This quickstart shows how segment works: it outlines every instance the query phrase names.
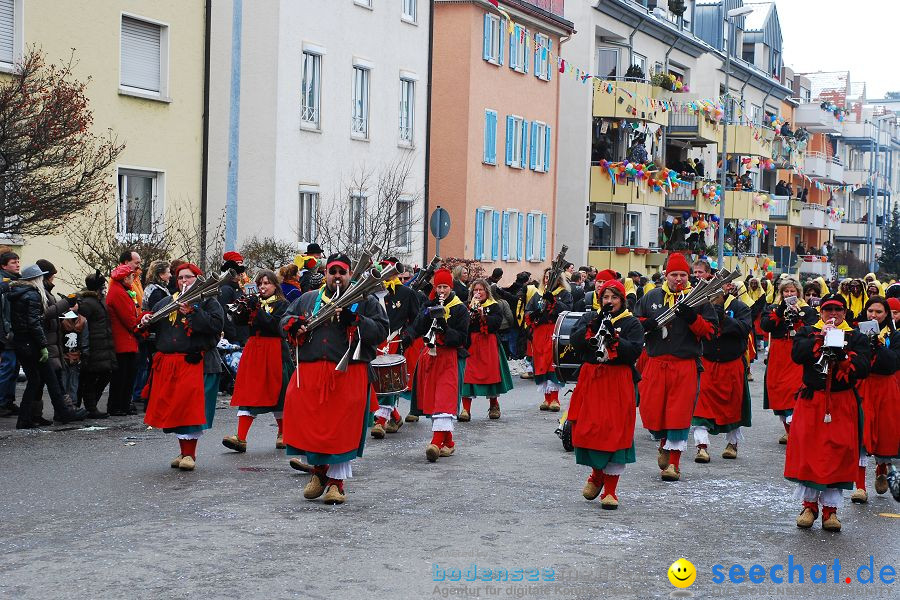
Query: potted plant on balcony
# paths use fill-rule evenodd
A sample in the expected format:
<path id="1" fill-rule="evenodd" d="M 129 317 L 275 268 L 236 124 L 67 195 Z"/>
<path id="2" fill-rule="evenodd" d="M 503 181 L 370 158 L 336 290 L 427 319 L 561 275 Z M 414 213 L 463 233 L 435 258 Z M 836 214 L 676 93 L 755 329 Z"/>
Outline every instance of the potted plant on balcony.
<path id="1" fill-rule="evenodd" d="M 685 0 L 668 0 L 668 6 L 669 12 L 678 17 L 681 17 L 685 13 L 687 8 Z"/>
<path id="2" fill-rule="evenodd" d="M 636 64 L 632 64 L 627 70 L 625 74 L 625 81 L 644 81 L 645 74 L 642 68 Z"/>

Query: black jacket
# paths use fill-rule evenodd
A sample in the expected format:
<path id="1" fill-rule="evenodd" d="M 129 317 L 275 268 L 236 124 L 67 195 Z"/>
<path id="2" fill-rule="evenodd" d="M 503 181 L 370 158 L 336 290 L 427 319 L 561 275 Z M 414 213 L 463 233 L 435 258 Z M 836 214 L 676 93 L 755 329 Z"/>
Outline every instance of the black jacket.
<path id="1" fill-rule="evenodd" d="M 10 284 L 8 295 L 13 336 L 12 346 L 15 350 L 38 354 L 42 348 L 47 348 L 47 337 L 43 326 L 44 306 L 40 292 L 34 287 L 23 281 L 15 281 Z"/>
<path id="2" fill-rule="evenodd" d="M 848 376 L 846 380 L 837 378 L 841 369 L 835 363 L 830 366 L 828 375 L 831 379 L 831 390 L 836 392 L 855 388 L 857 382 L 867 377 L 869 373 L 872 350 L 870 343 L 864 334 L 854 330 L 845 333 L 846 346 L 839 354 L 848 357 L 854 369 L 848 371 Z M 826 387 L 826 378 L 817 371 L 814 366 L 820 357 L 821 349 L 817 354 L 814 350 L 818 335 L 822 332 L 814 326 L 802 327 L 795 337 L 791 355 L 794 362 L 803 365 L 803 385 L 808 390 L 823 391 Z M 801 388 L 801 396 L 805 393 Z"/>
<path id="3" fill-rule="evenodd" d="M 252 313 L 244 312 L 235 315 L 234 319 L 237 324 L 248 326 L 251 338 L 255 336 L 278 338 L 282 340 L 282 363 L 290 360 L 288 346 L 282 335 L 281 320 L 287 310 L 289 303 L 284 299 L 278 299 L 271 304 L 272 312 L 270 313 L 260 307 Z"/>
<path id="4" fill-rule="evenodd" d="M 313 362 L 324 360 L 336 363 L 340 362 L 348 348 L 348 325 L 334 318 L 326 323 L 307 333 L 298 350 L 299 362 Z M 351 353 L 355 351 L 357 339 L 361 341 L 360 361 L 350 361 L 367 363 L 375 359 L 377 346 L 387 338 L 389 322 L 385 311 L 374 295 L 370 295 L 356 305 L 356 320 L 351 324 L 357 328 Z M 311 318 L 321 290 L 313 290 L 303 294 L 300 298 L 291 303 L 281 321 L 282 332 L 292 323 L 292 319 L 301 316 L 307 319 Z"/>
<path id="5" fill-rule="evenodd" d="M 182 353 L 192 355 L 204 354 L 204 373 L 221 373 L 221 366 L 216 346 L 221 336 L 225 319 L 222 307 L 215 298 L 208 298 L 193 305 L 194 310 L 186 316 L 177 311 L 173 314 L 177 315 L 174 324 L 167 318 L 153 325 L 150 329 L 156 333 L 156 351 L 167 353 Z M 154 312 L 162 308 L 170 299 L 165 298 L 152 308 Z"/>
<path id="6" fill-rule="evenodd" d="M 571 311 L 573 306 L 572 295 L 568 290 L 564 290 L 554 296 L 554 301 L 548 303 L 543 301 L 543 297 L 540 291 L 535 293 L 525 307 L 525 312 L 533 325 L 549 323 L 555 323 L 560 313 L 564 311 Z"/>
<path id="7" fill-rule="evenodd" d="M 882 375 L 893 375 L 900 367 L 900 332 L 894 330 L 886 339 L 884 344 L 877 342 L 872 342 L 872 350 L 873 358 L 870 369 L 870 373 Z"/>
<path id="8" fill-rule="evenodd" d="M 578 312 L 586 312 L 594 310 L 593 303 L 594 296 L 596 292 L 593 289 L 581 296 L 580 300 L 574 300 L 572 310 Z"/>
<path id="9" fill-rule="evenodd" d="M 481 310 L 470 310 L 470 316 L 469 329 L 470 333 L 489 333 L 493 334 L 499 332 L 503 322 L 503 315 L 502 306 L 499 304 L 500 300 L 486 307 L 482 307 Z"/>
<path id="10" fill-rule="evenodd" d="M 71 309 L 69 303 L 65 298 L 60 298 L 52 294 L 52 285 L 48 290 L 45 285 L 46 293 L 51 300 L 51 304 L 45 308 L 43 322 L 48 346 L 50 364 L 56 369 L 62 369 L 62 357 L 63 353 L 62 340 L 60 333 L 60 317 Z"/>
<path id="11" fill-rule="evenodd" d="M 454 306 L 450 309 L 449 319 L 438 319 L 438 324 L 445 330 L 437 338 L 437 346 L 455 347 L 459 358 L 468 357 L 470 312 L 466 305 L 462 303 Z M 428 309 L 439 304 L 439 299 L 435 298 L 425 303 L 419 313 L 414 324 L 413 328 L 417 337 L 425 335 L 430 329 L 434 320 L 428 313 Z M 452 292 L 445 300 L 445 306 L 456 296 Z"/>
<path id="12" fill-rule="evenodd" d="M 453 291 L 460 300 L 464 303 L 468 301 L 469 297 L 469 291 L 467 285 L 462 282 L 458 280 L 453 280 Z"/>
<path id="13" fill-rule="evenodd" d="M 752 322 L 751 309 L 742 301 L 735 299 L 729 305 L 727 309 L 719 305 L 714 305 L 719 322 L 717 334 L 714 338 L 703 343 L 703 355 L 705 359 L 714 362 L 730 362 L 741 358 L 746 353 L 750 332 L 753 326 Z"/>
<path id="14" fill-rule="evenodd" d="M 605 363 L 612 365 L 627 365 L 633 368 L 643 349 L 644 341 L 644 331 L 639 319 L 633 316 L 627 316 L 613 323 L 613 329 L 616 334 L 613 346 L 616 356 Z M 583 358 L 586 363 L 598 364 L 597 356 L 590 347 L 588 340 L 596 334 L 599 329 L 603 318 L 601 313 L 591 310 L 583 315 L 575 324 L 570 334 L 570 342 L 579 357 Z M 610 316 L 614 318 L 619 315 L 622 311 Z"/>
<path id="15" fill-rule="evenodd" d="M 764 331 L 771 334 L 774 339 L 781 339 L 790 336 L 791 329 L 784 317 L 787 304 L 783 300 L 780 304 L 767 306 L 761 315 L 760 328 Z M 804 326 L 812 326 L 819 320 L 819 316 L 815 309 L 808 306 L 804 306 L 799 309 L 799 318 L 795 320 L 794 330 L 797 331 Z"/>
<path id="16" fill-rule="evenodd" d="M 578 310 L 573 307 L 581 306 L 585 306 L 585 300 L 587 292 L 583 286 L 579 285 L 577 286 L 572 286 L 571 295 L 572 293 L 572 300 L 573 310 Z M 581 310 L 584 311 L 583 307 Z"/>
<path id="17" fill-rule="evenodd" d="M 224 324 L 224 336 L 230 342 L 235 344 L 244 345 L 249 337 L 249 329 L 246 324 L 242 325 L 237 325 L 234 321 L 233 315 L 229 311 L 225 311 Z M 239 298 L 244 296 L 238 284 L 233 281 L 225 281 L 220 286 L 220 291 L 218 302 L 223 310 L 230 304 L 232 304 Z"/>
<path id="18" fill-rule="evenodd" d="M 683 318 L 677 316 L 666 326 L 667 332 L 665 339 L 662 334 L 662 329 L 656 329 L 646 334 L 645 339 L 648 356 L 672 355 L 678 358 L 699 358 L 702 353 L 703 342 L 691 331 L 690 327 Z M 665 301 L 665 291 L 660 287 L 649 291 L 636 304 L 634 313 L 636 317 L 657 319 L 667 308 Z M 715 309 L 708 302 L 695 309 L 698 316 L 706 320 L 714 329 L 718 327 L 718 321 Z"/>
<path id="19" fill-rule="evenodd" d="M 414 291 L 407 287 L 397 284 L 393 292 L 389 289 L 383 300 L 389 322 L 389 333 L 399 330 L 398 339 L 414 337 L 412 330 L 412 326 L 419 311 L 420 303 L 420 296 Z"/>
<path id="20" fill-rule="evenodd" d="M 93 372 L 110 372 L 117 368 L 116 355 L 112 337 L 111 327 L 105 304 L 96 292 L 85 289 L 79 292 L 78 298 L 79 308 L 79 314 L 87 319 L 90 352 L 87 359 L 82 362 L 82 369 Z"/>

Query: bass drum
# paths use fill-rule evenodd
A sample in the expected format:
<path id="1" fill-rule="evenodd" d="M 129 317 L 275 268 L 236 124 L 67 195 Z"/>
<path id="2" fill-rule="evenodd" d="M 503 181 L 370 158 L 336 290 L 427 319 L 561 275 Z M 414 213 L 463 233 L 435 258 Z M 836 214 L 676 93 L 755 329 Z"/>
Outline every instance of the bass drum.
<path id="1" fill-rule="evenodd" d="M 553 364 L 558 380 L 562 383 L 576 382 L 580 368 L 584 361 L 570 344 L 570 335 L 573 328 L 584 312 L 565 311 L 560 313 L 556 322 L 552 338 L 553 346 Z"/>

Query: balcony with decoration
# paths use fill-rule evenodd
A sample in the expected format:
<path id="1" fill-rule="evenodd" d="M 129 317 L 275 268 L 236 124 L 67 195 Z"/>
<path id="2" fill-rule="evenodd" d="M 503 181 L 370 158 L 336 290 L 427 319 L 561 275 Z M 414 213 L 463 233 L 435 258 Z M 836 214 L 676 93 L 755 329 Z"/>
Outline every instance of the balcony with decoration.
<path id="1" fill-rule="evenodd" d="M 727 219 L 766 221 L 770 221 L 770 198 L 765 192 L 738 190 L 726 190 L 724 195 L 725 199 L 725 215 Z"/>
<path id="2" fill-rule="evenodd" d="M 821 276 L 829 280 L 833 274 L 833 265 L 826 257 L 815 255 L 798 255 L 797 269 L 801 278 Z"/>
<path id="3" fill-rule="evenodd" d="M 801 226 L 801 209 L 804 203 L 799 200 L 792 199 L 786 196 L 775 196 L 771 196 L 769 215 L 770 220 L 778 225 Z"/>
<path id="4" fill-rule="evenodd" d="M 666 194 L 665 208 L 677 211 L 691 210 L 706 213 L 718 213 L 718 207 L 717 196 L 721 194 L 718 182 L 701 178 L 697 178 L 677 187 Z"/>
<path id="5" fill-rule="evenodd" d="M 759 156 L 772 159 L 773 151 L 773 143 L 775 136 L 774 130 L 768 127 L 752 124 L 731 124 L 726 126 L 727 130 L 727 151 L 729 155 L 750 156 Z"/>
<path id="6" fill-rule="evenodd" d="M 832 208 L 813 203 L 807 202 L 802 204 L 800 211 L 800 221 L 799 226 L 807 228 L 836 231 L 841 230 L 841 221 L 842 213 L 837 209 Z"/>
<path id="7" fill-rule="evenodd" d="M 806 153 L 804 161 L 804 174 L 821 182 L 827 184 L 840 184 L 844 183 L 844 170 L 842 161 L 836 157 L 829 157 L 825 153 L 818 151 L 811 151 Z"/>
<path id="8" fill-rule="evenodd" d="M 803 103 L 794 110 L 794 123 L 795 127 L 802 127 L 813 133 L 829 134 L 834 135 L 841 135 L 846 125 L 836 113 L 837 109 L 833 107 L 829 108 L 822 103 Z"/>
<path id="9" fill-rule="evenodd" d="M 669 125 L 669 111 L 665 102 L 672 93 L 642 80 L 609 79 L 605 80 L 595 79 L 593 83 L 593 116 L 595 117 L 644 121 L 662 126 Z"/>
<path id="10" fill-rule="evenodd" d="M 665 205 L 666 195 L 663 186 L 653 185 L 661 182 L 657 177 L 669 170 L 659 171 L 647 171 L 646 174 L 630 173 L 635 171 L 634 167 L 628 167 L 621 163 L 609 163 L 603 161 L 597 165 L 592 165 L 590 173 L 590 201 L 594 203 L 637 204 L 660 207 Z"/>
<path id="11" fill-rule="evenodd" d="M 667 134 L 668 139 L 687 141 L 692 146 L 705 146 L 709 144 L 717 144 L 721 147 L 724 127 L 718 114 L 721 108 L 698 99 L 683 101 L 680 97 L 677 105 L 669 114 L 669 120 Z"/>

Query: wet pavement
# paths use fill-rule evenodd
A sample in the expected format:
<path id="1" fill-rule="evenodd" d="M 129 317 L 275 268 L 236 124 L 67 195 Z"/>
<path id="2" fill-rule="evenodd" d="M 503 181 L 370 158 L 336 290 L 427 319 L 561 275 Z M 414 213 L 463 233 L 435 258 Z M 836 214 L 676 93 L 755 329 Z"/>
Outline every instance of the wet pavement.
<path id="1" fill-rule="evenodd" d="M 456 425 L 457 454 L 429 465 L 423 454 L 431 433 L 427 421 L 406 425 L 385 440 L 370 440 L 347 485 L 348 503 L 334 507 L 302 499 L 307 476 L 289 468 L 283 451 L 274 450 L 275 427 L 272 417 L 264 414 L 251 429 L 247 454 L 232 453 L 221 445 L 221 436 L 235 432 L 236 415 L 222 396 L 213 429 L 200 440 L 196 472 L 181 472 L 168 466 L 178 450 L 175 438 L 143 426 L 139 417 L 119 418 L 28 432 L 14 430 L 14 419 L 0 419 L 0 469 L 3 515 L 0 521 L 0 597 L 7 598 L 482 598 L 741 598 L 900 598 L 900 582 L 880 583 L 880 574 L 890 580 L 889 564 L 900 575 L 900 503 L 875 493 L 870 477 L 870 504 L 851 506 L 848 495 L 839 513 L 845 529 L 838 534 L 795 528 L 798 502 L 792 499 L 793 486 L 781 477 L 785 447 L 778 444 L 781 422 L 762 408 L 762 364 L 756 363 L 751 388 L 755 420 L 734 462 L 720 459 L 724 438 L 712 438 L 709 465 L 694 464 L 690 450 L 682 463 L 682 481 L 668 484 L 659 479 L 655 446 L 643 429 L 636 431 L 637 463 L 628 467 L 619 484 L 620 510 L 605 511 L 580 496 L 589 469 L 576 465 L 554 434 L 556 413 L 538 412 L 539 397 L 531 381 L 516 379 L 516 389 L 501 399 L 502 420 L 487 421 L 487 401 L 475 400 L 473 422 Z M 696 583 L 683 591 L 671 586 L 665 571 L 680 556 L 689 559 L 697 569 Z M 792 584 L 773 565 L 790 562 L 804 570 L 802 584 L 795 565 Z M 729 573 L 740 580 L 740 569 L 760 582 L 731 583 Z M 866 582 L 870 555 L 874 565 L 874 583 Z M 812 583 L 822 569 L 825 564 L 827 583 Z"/>

